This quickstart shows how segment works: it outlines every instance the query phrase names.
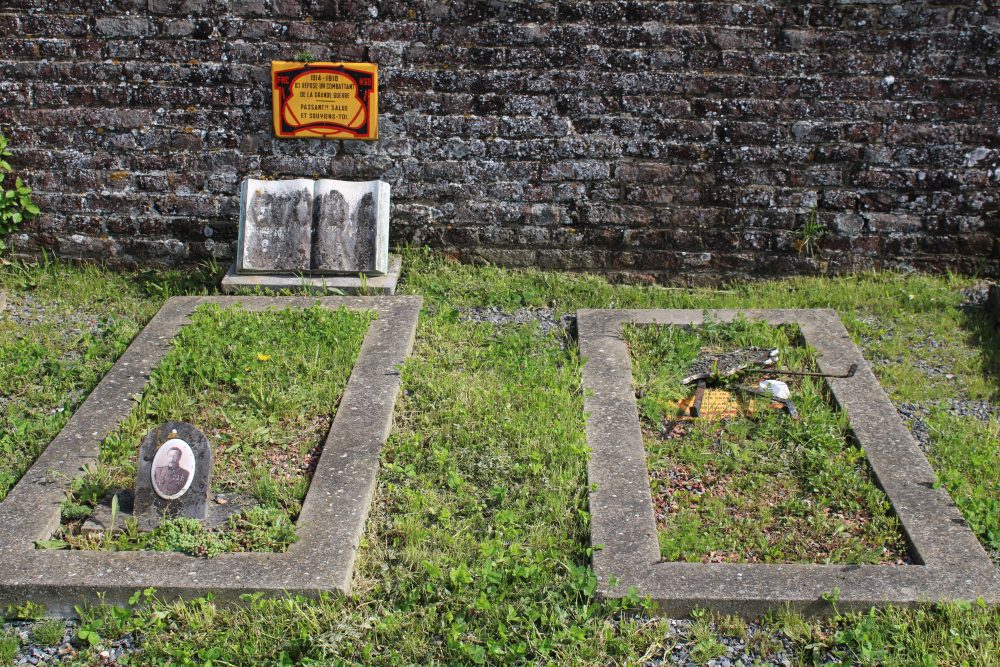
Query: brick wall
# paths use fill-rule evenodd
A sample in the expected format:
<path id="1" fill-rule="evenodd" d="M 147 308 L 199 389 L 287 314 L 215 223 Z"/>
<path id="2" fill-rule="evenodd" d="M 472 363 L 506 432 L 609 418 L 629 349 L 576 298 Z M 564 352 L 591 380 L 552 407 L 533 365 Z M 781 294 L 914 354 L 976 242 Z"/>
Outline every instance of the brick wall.
<path id="1" fill-rule="evenodd" d="M 121 265 L 182 263 L 233 256 L 240 180 L 247 175 L 385 179 L 393 184 L 392 241 L 428 244 L 467 259 L 510 265 L 629 272 L 673 282 L 883 266 L 1000 274 L 1000 82 L 1000 11 L 993 1 L 895 2 L 891 0 L 608 1 L 198 0 L 6 0 L 0 7 L 0 126 L 10 135 L 23 176 L 33 185 L 45 213 L 14 240 L 23 252 L 46 248 Z M 376 143 L 272 139 L 268 64 L 304 50 L 321 59 L 374 61 L 380 65 L 381 140 Z M 830 232 L 812 259 L 794 246 L 812 206 Z"/>

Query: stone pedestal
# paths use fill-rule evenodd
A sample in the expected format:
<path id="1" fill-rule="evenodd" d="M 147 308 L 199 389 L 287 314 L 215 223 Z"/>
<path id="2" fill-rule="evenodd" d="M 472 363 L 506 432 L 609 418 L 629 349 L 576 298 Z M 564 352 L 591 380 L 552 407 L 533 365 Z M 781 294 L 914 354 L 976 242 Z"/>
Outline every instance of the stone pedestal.
<path id="1" fill-rule="evenodd" d="M 266 274 L 249 275 L 237 273 L 235 264 L 231 265 L 221 284 L 221 291 L 226 294 L 232 294 L 244 290 L 261 290 L 271 293 L 286 291 L 309 293 L 357 295 L 394 295 L 401 270 L 402 258 L 397 255 L 390 255 L 388 269 L 385 275 L 366 278 L 364 283 L 358 275 L 350 276 L 321 276 L 301 274 L 270 275 Z"/>

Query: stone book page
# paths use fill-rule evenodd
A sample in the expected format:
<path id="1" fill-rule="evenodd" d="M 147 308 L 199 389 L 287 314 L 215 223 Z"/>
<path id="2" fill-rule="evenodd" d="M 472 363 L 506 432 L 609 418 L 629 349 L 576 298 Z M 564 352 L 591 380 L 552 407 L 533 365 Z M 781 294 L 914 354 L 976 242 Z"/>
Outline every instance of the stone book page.
<path id="1" fill-rule="evenodd" d="M 271 181 L 247 178 L 242 186 L 237 261 L 237 273 L 266 273 L 370 275 L 384 275 L 388 270 L 388 234 L 390 185 L 381 181 L 354 182 L 325 179 L 315 181 L 304 179 Z"/>
<path id="2" fill-rule="evenodd" d="M 237 262 L 238 270 L 245 272 L 299 272 L 308 270 L 311 253 L 311 222 L 313 218 L 314 181 L 307 179 L 269 181 L 247 178 L 242 186 Z"/>
<path id="3" fill-rule="evenodd" d="M 385 274 L 388 266 L 387 234 L 388 230 L 389 185 L 381 181 L 353 182 L 322 179 L 315 182 L 314 199 L 316 224 L 313 234 L 311 269 L 317 273 L 362 273 Z"/>

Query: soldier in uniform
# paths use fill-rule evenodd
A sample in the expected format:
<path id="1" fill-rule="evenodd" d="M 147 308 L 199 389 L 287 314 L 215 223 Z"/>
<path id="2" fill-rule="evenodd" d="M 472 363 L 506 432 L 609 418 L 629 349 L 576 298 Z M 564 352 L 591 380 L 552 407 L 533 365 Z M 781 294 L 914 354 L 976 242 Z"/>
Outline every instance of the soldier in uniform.
<path id="1" fill-rule="evenodd" d="M 154 487 L 161 496 L 167 497 L 177 495 L 184 487 L 192 473 L 179 465 L 182 454 L 180 447 L 172 447 L 168 453 L 168 464 L 155 469 L 153 475 Z"/>

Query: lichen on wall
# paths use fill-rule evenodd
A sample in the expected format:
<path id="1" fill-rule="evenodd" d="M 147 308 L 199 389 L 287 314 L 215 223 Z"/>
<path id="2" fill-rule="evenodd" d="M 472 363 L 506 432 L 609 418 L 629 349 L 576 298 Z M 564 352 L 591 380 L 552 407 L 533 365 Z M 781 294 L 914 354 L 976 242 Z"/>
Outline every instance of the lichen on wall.
<path id="1" fill-rule="evenodd" d="M 1000 9 L 989 1 L 924 2 L 756 0 L 738 3 L 637 0 L 430 1 L 280 0 L 107 0 L 82 8 L 53 0 L 12 0 L 0 8 L 0 124 L 13 140 L 16 164 L 44 210 L 13 242 L 23 253 L 45 248 L 122 265 L 174 264 L 232 257 L 237 232 L 239 184 L 244 177 L 382 179 L 392 184 L 392 243 L 428 244 L 470 261 L 614 273 L 669 282 L 703 283 L 738 277 L 882 267 L 1000 273 L 1000 84 Z M 378 62 L 380 68 L 379 141 L 275 140 L 270 126 L 269 62 L 304 53 L 321 60 Z M 812 256 L 800 249 L 812 207 L 824 229 Z"/>

